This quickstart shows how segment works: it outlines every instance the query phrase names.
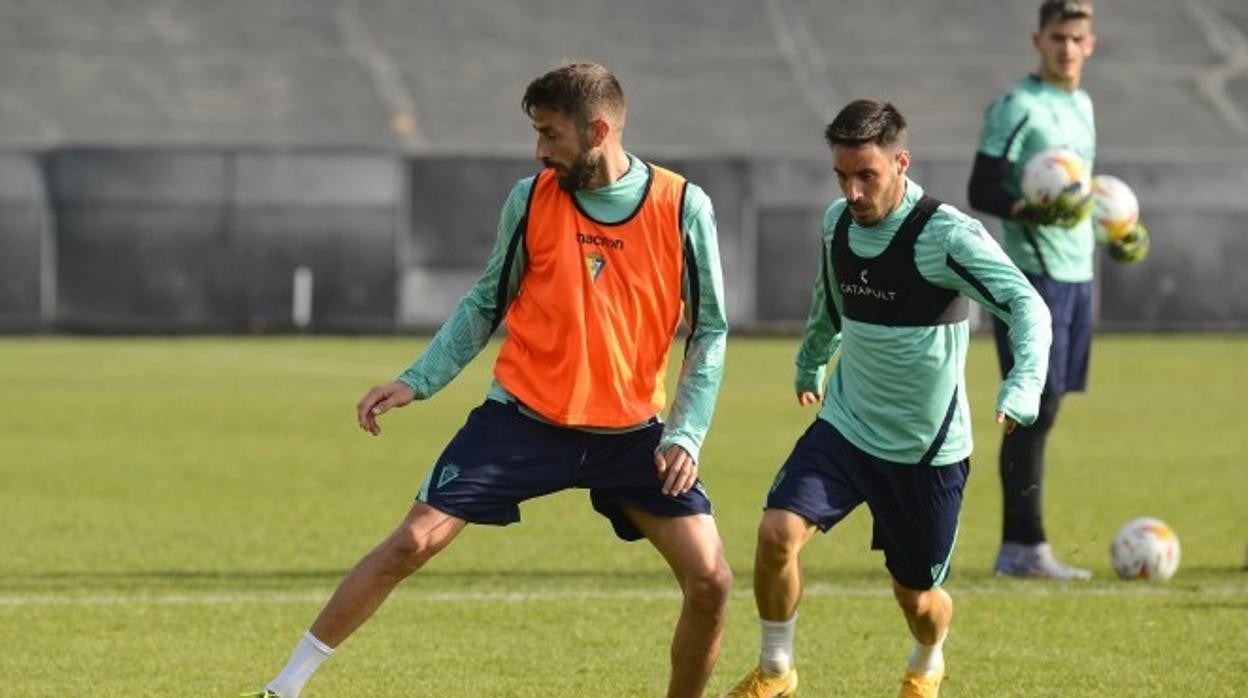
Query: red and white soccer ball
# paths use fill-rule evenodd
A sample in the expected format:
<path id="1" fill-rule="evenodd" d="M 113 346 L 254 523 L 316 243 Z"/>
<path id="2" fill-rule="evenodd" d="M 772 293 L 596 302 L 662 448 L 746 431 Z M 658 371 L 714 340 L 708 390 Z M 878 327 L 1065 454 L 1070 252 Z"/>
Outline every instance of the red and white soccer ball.
<path id="1" fill-rule="evenodd" d="M 1093 203 L 1092 218 L 1098 237 L 1104 240 L 1114 242 L 1121 240 L 1131 232 L 1139 220 L 1139 204 L 1137 196 L 1125 182 L 1115 176 L 1102 174 L 1092 178 Z"/>
<path id="2" fill-rule="evenodd" d="M 1114 569 L 1119 577 L 1125 579 L 1144 579 L 1156 582 L 1168 581 L 1176 572 L 1180 562 L 1180 546 L 1178 538 L 1171 527 L 1159 519 L 1148 517 L 1141 517 L 1127 521 L 1116 534 L 1111 545 L 1111 556 Z"/>
<path id="3" fill-rule="evenodd" d="M 1021 192 L 1025 200 L 1031 205 L 1044 206 L 1051 204 L 1060 197 L 1065 197 L 1073 203 L 1083 201 L 1091 192 L 1091 173 L 1083 159 L 1073 151 L 1063 148 L 1055 148 L 1042 151 L 1033 156 L 1024 166 L 1020 183 Z"/>

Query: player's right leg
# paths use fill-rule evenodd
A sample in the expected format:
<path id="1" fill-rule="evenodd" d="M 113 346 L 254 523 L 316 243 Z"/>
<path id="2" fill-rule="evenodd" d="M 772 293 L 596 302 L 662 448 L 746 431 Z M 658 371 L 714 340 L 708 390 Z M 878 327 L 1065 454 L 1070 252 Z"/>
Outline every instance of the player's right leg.
<path id="1" fill-rule="evenodd" d="M 848 462 L 844 440 L 829 423 L 818 419 L 799 440 L 774 480 L 758 530 L 754 576 L 754 592 L 760 619 L 761 646 L 758 665 L 726 694 L 727 698 L 768 698 L 796 695 L 798 683 L 793 648 L 798 608 L 803 590 L 799 554 L 817 528 L 825 531 L 850 512 L 862 499 L 851 481 L 839 469 Z"/>
<path id="2" fill-rule="evenodd" d="M 770 508 L 765 510 L 758 529 L 754 573 L 754 594 L 760 619 L 766 623 L 775 624 L 788 622 L 796 617 L 803 589 L 803 581 L 799 558 L 800 551 L 816 530 L 815 524 L 802 516 L 784 509 Z M 791 663 L 791 656 L 777 656 L 775 649 L 767 647 L 766 636 L 760 663 L 770 674 L 782 673 Z"/>
<path id="3" fill-rule="evenodd" d="M 760 621 L 762 639 L 758 665 L 725 695 L 729 698 L 766 698 L 797 695 L 798 677 L 793 660 L 793 642 L 797 611 L 802 592 L 802 579 L 799 558 L 800 550 L 813 534 L 815 525 L 798 514 L 782 509 L 766 509 L 758 528 L 754 573 L 754 593 Z"/>

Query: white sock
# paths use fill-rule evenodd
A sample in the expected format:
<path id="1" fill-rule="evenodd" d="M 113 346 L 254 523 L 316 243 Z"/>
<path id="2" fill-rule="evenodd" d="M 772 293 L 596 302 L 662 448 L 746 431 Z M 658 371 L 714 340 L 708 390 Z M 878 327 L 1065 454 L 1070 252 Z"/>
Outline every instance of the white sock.
<path id="1" fill-rule="evenodd" d="M 796 614 L 787 621 L 771 621 L 760 619 L 762 642 L 759 661 L 759 665 L 765 675 L 772 676 L 780 676 L 789 672 L 793 665 L 793 644 L 797 618 Z"/>
<path id="2" fill-rule="evenodd" d="M 333 648 L 328 647 L 307 631 L 303 635 L 281 673 L 266 686 L 268 690 L 276 693 L 283 698 L 297 698 L 308 680 L 321 664 L 333 652 Z"/>
<path id="3" fill-rule="evenodd" d="M 916 641 L 908 662 L 908 672 L 924 674 L 936 673 L 943 669 L 943 643 L 946 636 L 941 637 L 937 642 L 931 645 L 926 645 Z"/>

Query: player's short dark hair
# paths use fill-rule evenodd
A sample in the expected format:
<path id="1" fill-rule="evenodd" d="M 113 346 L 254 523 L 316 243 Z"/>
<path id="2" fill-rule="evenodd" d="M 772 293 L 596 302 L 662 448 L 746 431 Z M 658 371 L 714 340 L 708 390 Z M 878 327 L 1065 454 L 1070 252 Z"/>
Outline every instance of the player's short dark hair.
<path id="1" fill-rule="evenodd" d="M 573 118 L 582 124 L 588 123 L 596 114 L 604 112 L 622 123 L 626 105 L 625 97 L 620 83 L 612 73 L 598 63 L 578 62 L 564 65 L 536 78 L 527 86 L 522 102 L 523 111 L 531 117 L 535 108 L 553 109 Z"/>
<path id="2" fill-rule="evenodd" d="M 881 100 L 860 99 L 852 102 L 842 109 L 831 123 L 825 128 L 825 138 L 830 146 L 846 146 L 855 147 L 870 144 L 886 147 L 905 142 L 906 122 L 904 118 L 892 104 Z"/>
<path id="3" fill-rule="evenodd" d="M 1039 9 L 1039 27 L 1042 31 L 1050 22 L 1093 17 L 1093 8 L 1091 0 L 1044 0 Z"/>

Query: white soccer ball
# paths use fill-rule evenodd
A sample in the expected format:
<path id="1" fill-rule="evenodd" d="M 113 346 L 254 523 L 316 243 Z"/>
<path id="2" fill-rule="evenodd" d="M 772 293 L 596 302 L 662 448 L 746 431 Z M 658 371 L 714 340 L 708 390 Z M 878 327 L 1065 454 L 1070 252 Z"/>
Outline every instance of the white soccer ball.
<path id="1" fill-rule="evenodd" d="M 1132 231 L 1139 220 L 1139 202 L 1133 190 L 1122 180 L 1111 175 L 1096 175 L 1092 180 L 1093 205 L 1092 216 L 1098 238 L 1112 242 L 1119 241 Z"/>
<path id="2" fill-rule="evenodd" d="M 1180 545 L 1176 534 L 1164 521 L 1149 517 L 1140 517 L 1128 521 L 1116 534 L 1111 545 L 1111 556 L 1114 569 L 1119 577 L 1125 579 L 1140 578 L 1155 582 L 1164 582 L 1175 574 L 1180 562 Z"/>
<path id="3" fill-rule="evenodd" d="M 1083 201 L 1091 192 L 1091 174 L 1085 162 L 1079 155 L 1068 149 L 1062 148 L 1053 148 L 1036 153 L 1024 166 L 1020 183 L 1022 195 L 1030 205 L 1045 206 L 1064 196 L 1073 202 Z"/>

